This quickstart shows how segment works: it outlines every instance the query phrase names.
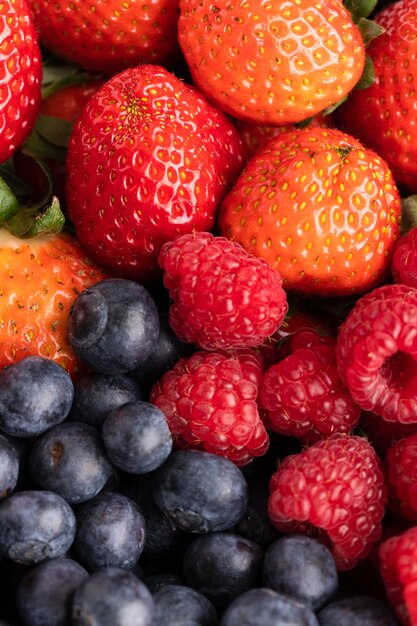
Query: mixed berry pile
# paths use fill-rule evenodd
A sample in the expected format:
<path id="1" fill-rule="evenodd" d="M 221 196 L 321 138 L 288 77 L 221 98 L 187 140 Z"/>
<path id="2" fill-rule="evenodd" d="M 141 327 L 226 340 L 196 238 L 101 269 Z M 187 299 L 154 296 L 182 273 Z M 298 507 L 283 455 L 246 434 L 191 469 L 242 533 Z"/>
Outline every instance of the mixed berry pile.
<path id="1" fill-rule="evenodd" d="M 4 0 L 0 12 L 0 626 L 417 626 L 417 0 L 128 0 L 83 1 Z"/>

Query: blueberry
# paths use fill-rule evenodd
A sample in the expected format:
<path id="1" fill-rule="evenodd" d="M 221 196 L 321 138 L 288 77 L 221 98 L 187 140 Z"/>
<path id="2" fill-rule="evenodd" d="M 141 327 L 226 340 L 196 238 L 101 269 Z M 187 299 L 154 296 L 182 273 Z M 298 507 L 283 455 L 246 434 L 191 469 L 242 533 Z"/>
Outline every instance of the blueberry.
<path id="1" fill-rule="evenodd" d="M 145 399 L 142 391 L 137 382 L 132 378 L 126 374 L 114 375 L 95 373 L 91 373 L 83 376 L 76 381 L 74 385 L 74 398 L 70 414 L 70 419 L 90 424 L 100 430 L 106 417 L 109 412 L 127 403 Z"/>
<path id="2" fill-rule="evenodd" d="M 157 504 L 173 524 L 188 532 L 201 533 L 220 531 L 230 529 L 243 515 L 248 504 L 248 487 L 241 470 L 231 461 L 225 458 L 208 452 L 196 450 L 174 450 L 166 461 L 156 472 L 154 483 L 154 497 Z"/>
<path id="3" fill-rule="evenodd" d="M 72 626 L 152 626 L 155 608 L 152 596 L 146 586 L 131 572 L 117 568 L 106 568 L 93 573 L 75 592 L 72 610 Z"/>
<path id="4" fill-rule="evenodd" d="M 4 497 L 12 492 L 16 486 L 19 475 L 19 456 L 15 446 L 4 436 L 0 435 L 0 498 Z"/>
<path id="5" fill-rule="evenodd" d="M 220 621 L 220 626 L 319 626 L 315 614 L 306 606 L 296 601 L 291 598 L 266 588 L 255 588 L 238 596 L 225 610 Z M 336 626 L 335 622 L 332 626 Z"/>
<path id="6" fill-rule="evenodd" d="M 71 559 L 65 558 L 57 558 L 43 563 L 33 568 L 20 582 L 17 593 L 17 609 L 24 626 L 71 626 L 71 611 L 73 594 L 82 582 L 88 578 L 88 573 L 80 564 Z"/>
<path id="7" fill-rule="evenodd" d="M 87 569 L 93 571 L 103 567 L 117 567 L 127 569 L 133 568 L 143 550 L 145 539 L 145 520 L 139 508 L 132 500 L 121 494 L 114 492 L 106 491 L 78 507 L 76 511 L 77 528 L 73 548 L 78 559 Z"/>
<path id="8" fill-rule="evenodd" d="M 260 586 L 264 551 L 260 546 L 249 540 L 232 533 L 213 533 L 196 538 L 186 548 L 183 559 L 183 567 L 184 575 L 188 584 L 206 596 L 217 607 L 224 607 L 240 594 L 254 587 Z"/>
<path id="9" fill-rule="evenodd" d="M 38 487 L 56 492 L 71 504 L 80 503 L 91 499 L 101 491 L 112 475 L 113 467 L 106 454 L 99 432 L 93 427 L 83 423 L 73 422 L 66 422 L 51 429 L 40 437 L 34 444 L 29 459 L 29 466 L 33 476 L 34 484 Z"/>
<path id="10" fill-rule="evenodd" d="M 121 374 L 131 371 L 148 358 L 157 343 L 160 328 L 159 315 L 156 305 L 149 293 L 143 286 L 131 280 L 119 278 L 103 280 L 84 291 L 75 299 L 68 321 L 68 338 L 70 344 L 79 358 L 97 372 L 108 374 Z"/>
<path id="11" fill-rule="evenodd" d="M 388 606 L 377 598 L 365 596 L 354 596 L 336 600 L 321 609 L 318 615 L 318 619 L 320 626 L 360 626 L 398 626 L 398 623 Z"/>
<path id="12" fill-rule="evenodd" d="M 0 553 L 4 556 L 19 563 L 27 565 L 35 564 L 53 558 L 64 556 L 73 542 L 75 531 L 75 517 L 73 511 L 66 501 L 57 494 L 49 491 L 30 491 L 15 492 L 0 502 Z"/>
<path id="13" fill-rule="evenodd" d="M 263 585 L 281 593 L 289 595 L 316 611 L 333 597 L 338 587 L 338 575 L 333 557 L 328 548 L 315 539 L 304 535 L 286 535 L 274 541 L 268 548 L 265 555 L 263 569 Z"/>
<path id="14" fill-rule="evenodd" d="M 159 408 L 148 402 L 140 401 L 129 403 L 110 412 L 103 423 L 102 435 L 107 454 L 116 467 L 128 473 L 141 474 L 149 473 L 159 467 L 168 457 L 172 449 L 172 437 L 164 414 Z"/>
<path id="15" fill-rule="evenodd" d="M 153 626 L 197 626 L 216 626 L 218 623 L 217 613 L 214 607 L 206 597 L 197 591 L 186 586 L 172 584 L 163 586 L 153 594 L 156 610 Z"/>
<path id="16" fill-rule="evenodd" d="M 0 428 L 4 433 L 18 437 L 31 437 L 39 435 L 55 425 L 64 421 L 70 410 L 73 399 L 74 387 L 69 374 L 60 366 L 53 361 L 43 357 L 33 356 L 24 359 L 0 371 Z"/>
<path id="17" fill-rule="evenodd" d="M 163 573 L 165 574 L 156 574 L 146 577 L 146 584 L 149 590 L 154 596 L 159 590 L 168 585 L 170 586 L 177 585 L 183 586 L 186 584 L 183 578 L 179 574 L 168 572 Z"/>

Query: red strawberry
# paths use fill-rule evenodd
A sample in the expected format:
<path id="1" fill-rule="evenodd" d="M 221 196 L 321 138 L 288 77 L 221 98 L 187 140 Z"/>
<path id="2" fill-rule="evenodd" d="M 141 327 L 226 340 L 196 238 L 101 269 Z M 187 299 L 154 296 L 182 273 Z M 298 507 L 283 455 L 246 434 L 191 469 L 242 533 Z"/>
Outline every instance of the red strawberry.
<path id="1" fill-rule="evenodd" d="M 349 13 L 339 0 L 328 0 L 314 3 L 304 0 L 289 3 L 285 0 L 270 2 L 255 0 L 233 3 L 228 0 L 180 0 L 181 12 L 178 25 L 180 44 L 195 83 L 204 94 L 226 112 L 239 119 L 273 125 L 293 123 L 308 118 L 337 102 L 349 92 L 360 78 L 365 60 L 364 46 L 359 30 L 352 21 Z"/>
<path id="2" fill-rule="evenodd" d="M 395 246 L 391 266 L 391 271 L 394 281 L 417 289 L 417 227 L 414 227 L 406 234 L 398 240 Z"/>
<path id="3" fill-rule="evenodd" d="M 178 0 L 153 0 L 145 3 L 140 0 L 121 2 L 117 0 L 101 0 L 93 5 L 82 0 L 65 0 L 59 3 L 46 0 L 29 0 L 42 44 L 58 56 L 91 70 L 109 74 L 113 74 L 125 68 L 142 63 L 167 63 L 177 52 L 177 40 Z"/>
<path id="4" fill-rule="evenodd" d="M 417 192 L 417 126 L 415 122 L 415 108 L 417 84 L 417 0 L 401 0 L 391 4 L 375 17 L 375 21 L 387 31 L 372 41 L 367 50 L 373 62 L 375 74 L 375 81 L 368 89 L 353 91 L 348 99 L 337 112 L 338 119 L 347 131 L 356 136 L 386 160 L 397 182 L 405 185 L 412 191 Z"/>
<path id="5" fill-rule="evenodd" d="M 38 355 L 52 359 L 65 368 L 74 377 L 83 367 L 67 341 L 67 321 L 70 309 L 77 295 L 86 288 L 106 277 L 106 274 L 86 258 L 85 253 L 75 239 L 68 234 L 47 234 L 23 240 L 14 236 L 7 229 L 0 229 L 0 368 L 14 363 L 27 356 Z"/>
<path id="6" fill-rule="evenodd" d="M 282 276 L 284 288 L 301 293 L 325 296 L 346 295 L 366 291 L 380 282 L 387 273 L 394 244 L 399 232 L 400 200 L 398 191 L 387 166 L 375 153 L 365 148 L 353 138 L 335 129 L 308 128 L 278 136 L 253 157 L 222 204 L 219 219 L 220 234 L 241 243 L 246 250 L 267 260 Z"/>
<path id="7" fill-rule="evenodd" d="M 28 136 L 34 124 L 39 108 L 41 97 L 40 83 L 41 79 L 41 56 L 36 32 L 31 17 L 30 12 L 25 0 L 4 0 L 0 6 L 0 49 L 1 53 L 0 74 L 0 163 L 4 162 L 12 155 Z"/>
<path id="8" fill-rule="evenodd" d="M 211 230 L 218 204 L 240 171 L 243 160 L 243 147 L 235 127 L 223 114 L 209 104 L 192 88 L 161 67 L 145 65 L 124 72 L 114 77 L 92 96 L 75 125 L 68 148 L 68 208 L 78 236 L 90 255 L 104 265 L 115 269 L 121 274 L 140 280 L 150 281 L 158 271 L 157 258 L 162 244 L 192 230 Z"/>

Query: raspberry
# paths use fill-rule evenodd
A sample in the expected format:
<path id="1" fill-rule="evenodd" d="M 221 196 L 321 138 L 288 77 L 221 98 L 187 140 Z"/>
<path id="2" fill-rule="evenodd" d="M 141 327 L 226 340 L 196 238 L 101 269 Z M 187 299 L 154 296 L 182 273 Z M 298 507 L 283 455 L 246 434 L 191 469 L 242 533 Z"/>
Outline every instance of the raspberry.
<path id="1" fill-rule="evenodd" d="M 382 543 L 379 550 L 380 569 L 389 601 L 403 626 L 417 626 L 417 572 L 416 568 L 417 556 L 417 527 L 415 526 L 398 535 L 391 537 Z"/>
<path id="2" fill-rule="evenodd" d="M 289 355 L 278 363 L 271 366 L 264 375 L 260 392 L 260 405 L 266 410 L 270 426 L 275 431 L 285 435 L 292 435 L 310 443 L 336 432 L 349 433 L 358 422 L 360 415 L 360 407 L 354 403 L 348 390 L 342 382 L 337 371 L 335 357 L 335 339 L 327 336 L 321 336 L 313 330 L 300 330 L 291 335 L 286 343 L 289 347 Z"/>
<path id="3" fill-rule="evenodd" d="M 249 254 L 240 245 L 221 237 L 215 237 L 211 233 L 202 232 L 184 235 L 164 245 L 159 256 L 159 262 L 164 272 L 164 283 L 174 301 L 170 308 L 169 319 L 172 328 L 181 340 L 196 344 L 201 348 L 209 350 L 249 347 L 257 346 L 276 331 L 284 319 L 288 306 L 280 275 L 264 261 Z"/>
<path id="4" fill-rule="evenodd" d="M 413 435 L 398 441 L 389 448 L 386 453 L 385 461 L 389 504 L 392 514 L 400 520 L 417 521 L 417 435 Z"/>
<path id="5" fill-rule="evenodd" d="M 417 227 L 415 227 L 397 241 L 394 250 L 391 266 L 391 270 L 393 278 L 396 283 L 401 283 L 410 287 L 417 288 Z"/>
<path id="6" fill-rule="evenodd" d="M 319 539 L 331 550 L 338 569 L 342 571 L 351 569 L 368 555 L 381 534 L 381 525 L 386 503 L 386 493 L 380 460 L 371 446 L 366 440 L 356 436 L 335 434 L 314 444 L 301 452 L 286 457 L 270 480 L 268 510 L 271 521 L 280 532 L 301 532 Z"/>
<path id="7" fill-rule="evenodd" d="M 263 455 L 268 448 L 269 438 L 258 412 L 257 397 L 262 375 L 262 359 L 254 352 L 247 350 L 241 352 L 225 353 L 200 351 L 179 360 L 173 368 L 164 374 L 151 390 L 150 400 L 164 412 L 176 447 L 200 449 L 227 457 L 238 465 L 243 465 L 251 461 L 254 457 Z"/>
<path id="8" fill-rule="evenodd" d="M 362 410 L 359 423 L 359 428 L 365 435 L 380 457 L 384 457 L 387 449 L 399 440 L 407 436 L 417 433 L 417 424 L 403 424 L 396 422 L 389 422 L 383 419 L 371 412 Z"/>
<path id="9" fill-rule="evenodd" d="M 360 298 L 340 327 L 337 338 L 336 353 L 337 364 L 340 376 L 350 390 L 354 400 L 362 409 L 373 412 L 388 421 L 400 422 L 404 424 L 417 423 L 417 289 L 400 284 L 388 284 L 373 290 Z"/>

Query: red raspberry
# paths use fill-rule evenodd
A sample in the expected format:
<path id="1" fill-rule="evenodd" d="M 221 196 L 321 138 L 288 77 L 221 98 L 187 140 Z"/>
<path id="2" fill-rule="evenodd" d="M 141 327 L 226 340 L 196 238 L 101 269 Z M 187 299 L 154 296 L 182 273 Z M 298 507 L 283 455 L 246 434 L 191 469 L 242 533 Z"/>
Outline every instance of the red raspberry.
<path id="1" fill-rule="evenodd" d="M 336 432 L 349 433 L 359 421 L 360 409 L 352 400 L 350 393 L 341 380 L 337 372 L 335 356 L 335 339 L 328 336 L 321 336 L 314 331 L 306 329 L 294 332 L 284 344 L 289 347 L 289 354 L 278 363 L 270 367 L 264 375 L 260 392 L 260 405 L 267 413 L 270 427 L 277 432 L 286 435 L 292 435 L 299 438 L 303 441 L 311 443 Z"/>
<path id="2" fill-rule="evenodd" d="M 415 526 L 397 536 L 389 538 L 381 544 L 379 551 L 380 570 L 384 581 L 388 599 L 403 626 L 417 626 L 417 527 Z"/>
<path id="3" fill-rule="evenodd" d="M 375 289 L 360 298 L 339 329 L 336 348 L 336 357 L 339 374 L 349 389 L 355 402 L 364 410 L 372 411 L 386 420 L 406 424 L 417 423 L 417 289 L 399 284 L 389 284 Z"/>
<path id="4" fill-rule="evenodd" d="M 314 444 L 301 452 L 286 457 L 270 481 L 270 495 L 268 503 L 268 513 L 273 524 L 282 532 L 302 532 L 316 537 L 329 547 L 334 557 L 338 569 L 342 571 L 351 569 L 368 555 L 381 534 L 381 525 L 386 503 L 386 490 L 380 461 L 370 444 L 362 437 L 335 434 Z"/>
<path id="5" fill-rule="evenodd" d="M 386 453 L 385 460 L 389 505 L 393 516 L 401 521 L 407 520 L 412 521 L 417 521 L 417 434 L 405 438 L 398 441 L 389 448 Z"/>
<path id="6" fill-rule="evenodd" d="M 151 390 L 150 401 L 161 409 L 166 417 L 177 448 L 185 448 L 190 447 L 204 450 L 227 457 L 238 465 L 243 465 L 251 461 L 254 457 L 263 455 L 268 448 L 269 438 L 258 412 L 257 397 L 262 375 L 263 360 L 254 352 L 246 350 L 241 352 L 225 353 L 200 351 L 179 360 L 174 368 L 165 373 Z"/>
<path id="7" fill-rule="evenodd" d="M 400 283 L 417 289 L 417 227 L 415 227 L 397 241 L 394 250 L 391 266 L 391 270 L 393 278 L 396 283 Z"/>
<path id="8" fill-rule="evenodd" d="M 368 411 L 362 411 L 358 427 L 364 433 L 371 444 L 379 455 L 384 458 L 387 449 L 399 440 L 410 435 L 417 433 L 417 424 L 403 424 L 396 422 L 389 422 L 381 418 L 377 415 Z"/>
<path id="9" fill-rule="evenodd" d="M 164 283 L 174 301 L 169 312 L 170 324 L 180 339 L 210 350 L 259 346 L 268 336 L 272 335 L 283 322 L 288 306 L 280 275 L 264 261 L 249 254 L 241 246 L 222 237 L 216 237 L 206 231 L 193 234 L 186 234 L 164 245 L 160 253 L 159 262 L 164 271 Z"/>

